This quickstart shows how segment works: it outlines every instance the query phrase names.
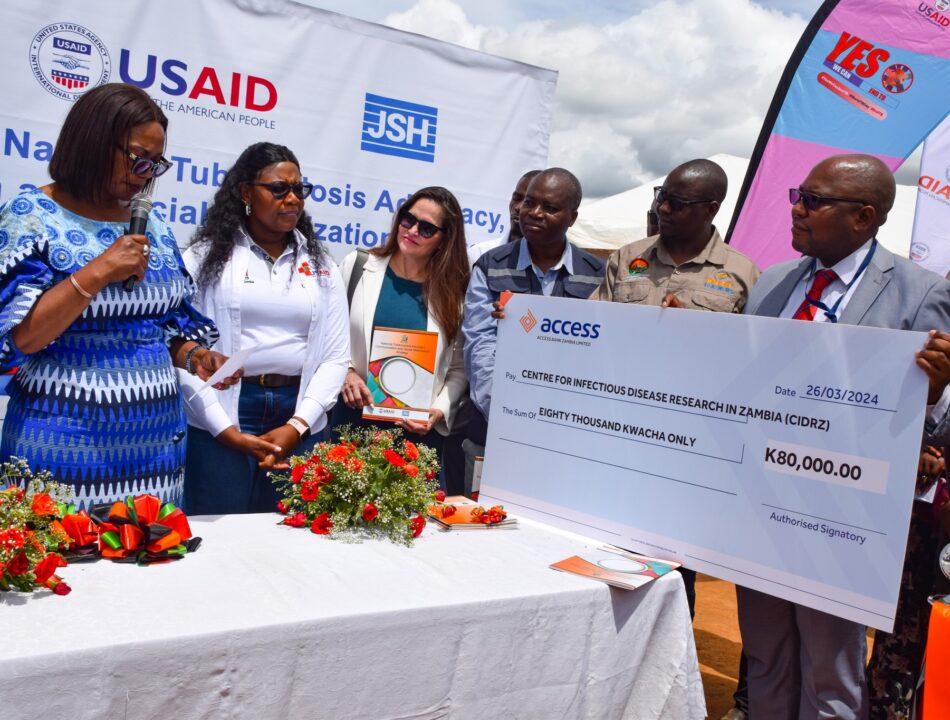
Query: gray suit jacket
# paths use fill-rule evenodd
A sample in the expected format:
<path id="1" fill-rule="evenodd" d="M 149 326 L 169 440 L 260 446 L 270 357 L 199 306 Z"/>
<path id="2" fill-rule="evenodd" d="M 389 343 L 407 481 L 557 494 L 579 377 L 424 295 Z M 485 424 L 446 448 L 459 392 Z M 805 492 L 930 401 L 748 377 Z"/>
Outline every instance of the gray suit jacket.
<path id="1" fill-rule="evenodd" d="M 873 257 L 839 319 L 840 323 L 927 332 L 932 329 L 950 331 L 950 282 L 910 261 L 895 255 L 879 244 Z M 745 314 L 778 317 L 797 284 L 810 268 L 812 257 L 802 258 L 773 266 L 765 270 L 752 290 L 744 310 Z M 933 444 L 943 445 L 950 441 L 950 415 L 944 417 L 936 427 L 927 427 Z"/>

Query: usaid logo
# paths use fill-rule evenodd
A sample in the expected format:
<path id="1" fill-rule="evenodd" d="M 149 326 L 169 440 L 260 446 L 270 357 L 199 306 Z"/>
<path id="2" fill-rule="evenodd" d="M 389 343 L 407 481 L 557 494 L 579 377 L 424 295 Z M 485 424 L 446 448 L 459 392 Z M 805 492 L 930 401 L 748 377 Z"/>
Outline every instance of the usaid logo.
<path id="1" fill-rule="evenodd" d="M 946 29 L 950 24 L 950 17 L 946 13 L 950 5 L 950 0 L 933 0 L 933 2 L 919 2 L 917 12 L 925 18 L 935 24 L 942 29 Z"/>
<path id="2" fill-rule="evenodd" d="M 912 261 L 919 262 L 923 262 L 930 256 L 929 247 L 927 244 L 918 241 L 911 244 L 909 256 Z"/>
<path id="3" fill-rule="evenodd" d="M 434 163 L 438 108 L 372 94 L 366 92 L 365 99 L 361 150 Z"/>
<path id="4" fill-rule="evenodd" d="M 30 47 L 30 64 L 35 78 L 48 92 L 64 100 L 75 101 L 85 90 L 108 82 L 111 74 L 111 60 L 107 48 L 97 36 L 85 27 L 70 23 L 54 23 L 42 28 L 34 37 Z"/>

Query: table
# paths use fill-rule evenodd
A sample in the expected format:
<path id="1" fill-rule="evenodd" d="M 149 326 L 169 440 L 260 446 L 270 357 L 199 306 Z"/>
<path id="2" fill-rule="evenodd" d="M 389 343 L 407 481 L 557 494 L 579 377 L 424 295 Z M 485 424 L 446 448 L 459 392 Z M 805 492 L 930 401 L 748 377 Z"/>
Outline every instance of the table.
<path id="1" fill-rule="evenodd" d="M 67 567 L 62 574 L 74 589 L 70 596 L 0 594 L 0 693 L 4 718 L 30 720 L 40 717 L 165 719 L 216 718 L 325 718 L 333 720 L 472 718 L 527 719 L 704 718 L 706 708 L 682 579 L 674 572 L 637 591 L 624 591 L 548 569 L 548 564 L 583 550 L 583 540 L 526 520 L 517 529 L 441 533 L 430 524 L 412 549 L 375 540 L 347 544 L 276 524 L 277 515 L 192 517 L 192 530 L 204 540 L 199 551 L 176 563 L 142 568 L 101 561 Z"/>

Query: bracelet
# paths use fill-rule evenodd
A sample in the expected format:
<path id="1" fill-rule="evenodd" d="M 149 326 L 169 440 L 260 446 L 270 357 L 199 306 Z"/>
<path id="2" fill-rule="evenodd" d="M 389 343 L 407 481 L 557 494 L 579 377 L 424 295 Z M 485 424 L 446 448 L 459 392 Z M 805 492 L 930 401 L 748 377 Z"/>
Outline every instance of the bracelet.
<path id="1" fill-rule="evenodd" d="M 196 342 L 189 350 L 185 356 L 184 369 L 190 374 L 195 375 L 197 374 L 192 364 L 193 357 L 197 350 L 198 350 L 202 347 Z"/>
<path id="2" fill-rule="evenodd" d="M 304 422 L 294 417 L 289 418 L 285 423 L 297 431 L 301 439 L 304 439 L 310 435 L 310 427 Z"/>
<path id="3" fill-rule="evenodd" d="M 76 291 L 82 296 L 87 299 L 92 299 L 94 296 L 81 287 L 73 274 L 69 274 L 68 278 L 70 282 Z"/>

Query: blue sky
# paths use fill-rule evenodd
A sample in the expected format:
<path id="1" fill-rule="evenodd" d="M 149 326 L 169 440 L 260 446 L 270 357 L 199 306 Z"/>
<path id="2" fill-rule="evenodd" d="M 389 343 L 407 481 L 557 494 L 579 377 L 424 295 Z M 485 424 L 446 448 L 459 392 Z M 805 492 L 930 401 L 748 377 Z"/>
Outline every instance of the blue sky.
<path id="1" fill-rule="evenodd" d="M 592 0 L 587 3 L 571 0 L 457 0 L 457 4 L 463 8 L 467 17 L 474 23 L 507 27 L 531 20 L 547 20 L 574 23 L 616 23 L 628 18 L 644 8 L 658 5 L 660 0 Z M 404 12 L 416 4 L 414 0 L 374 0 L 370 2 L 353 2 L 349 0 L 303 0 L 316 6 L 379 23 L 390 14 Z M 760 0 L 754 3 L 764 8 L 776 10 L 789 15 L 795 14 L 810 18 L 821 4 L 820 0 Z"/>
<path id="2" fill-rule="evenodd" d="M 558 71 L 558 85 L 549 154 L 549 164 L 567 167 L 578 175 L 589 199 L 610 195 L 658 178 L 683 161 L 721 153 L 749 157 L 784 66 L 807 23 L 822 4 L 819 0 L 595 0 L 585 3 L 574 0 L 377 0 L 355 3 L 350 0 L 296 0 L 305 3 L 497 55 Z M 915 183 L 914 156 L 897 175 L 900 182 Z M 644 73 L 656 78 L 644 89 Z"/>

